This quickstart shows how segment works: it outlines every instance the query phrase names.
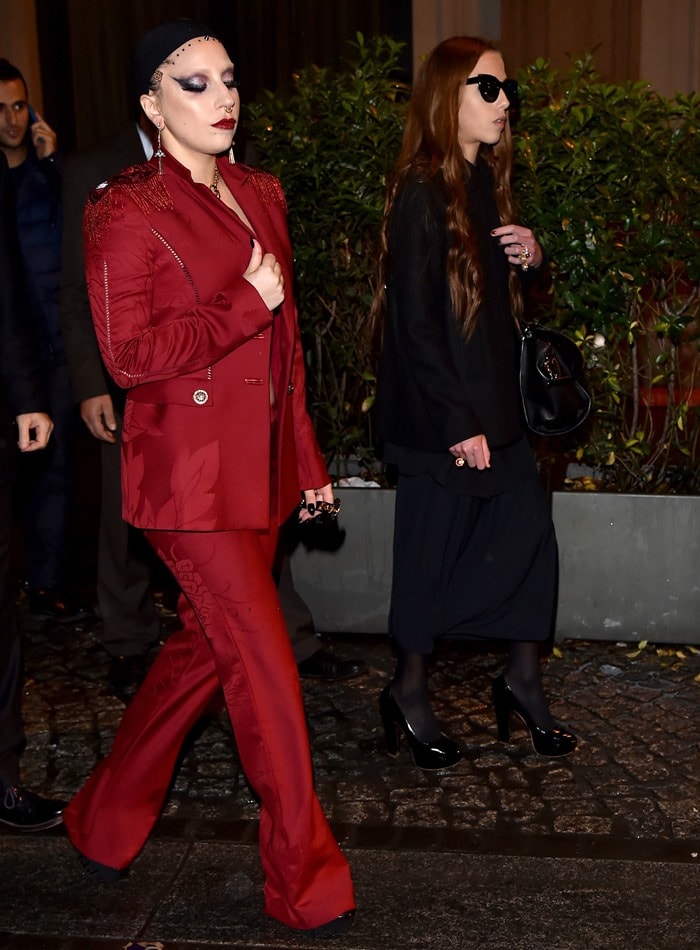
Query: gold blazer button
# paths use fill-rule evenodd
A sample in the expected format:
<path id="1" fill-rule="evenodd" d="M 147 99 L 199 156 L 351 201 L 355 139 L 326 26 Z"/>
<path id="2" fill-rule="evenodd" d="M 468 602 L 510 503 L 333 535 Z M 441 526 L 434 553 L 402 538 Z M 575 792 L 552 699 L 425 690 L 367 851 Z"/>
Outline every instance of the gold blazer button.
<path id="1" fill-rule="evenodd" d="M 197 389 L 193 394 L 193 401 L 198 405 L 203 405 L 209 400 L 209 395 L 207 391 L 202 389 Z"/>
<path id="2" fill-rule="evenodd" d="M 455 460 L 455 465 L 460 468 L 464 466 L 465 464 L 465 459 L 461 457 L 457 457 Z"/>

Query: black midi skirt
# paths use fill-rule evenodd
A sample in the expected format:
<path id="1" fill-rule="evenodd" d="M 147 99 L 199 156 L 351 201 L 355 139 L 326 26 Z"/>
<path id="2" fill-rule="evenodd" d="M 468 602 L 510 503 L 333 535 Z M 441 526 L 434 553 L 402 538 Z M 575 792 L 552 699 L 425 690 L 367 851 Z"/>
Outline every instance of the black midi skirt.
<path id="1" fill-rule="evenodd" d="M 552 631 L 557 581 L 557 553 L 555 532 L 544 493 L 533 463 L 532 474 L 508 490 L 488 498 L 448 491 L 429 474 L 399 475 L 396 493 L 393 576 L 389 625 L 389 633 L 404 650 L 429 656 L 437 638 L 540 641 L 546 639 Z"/>

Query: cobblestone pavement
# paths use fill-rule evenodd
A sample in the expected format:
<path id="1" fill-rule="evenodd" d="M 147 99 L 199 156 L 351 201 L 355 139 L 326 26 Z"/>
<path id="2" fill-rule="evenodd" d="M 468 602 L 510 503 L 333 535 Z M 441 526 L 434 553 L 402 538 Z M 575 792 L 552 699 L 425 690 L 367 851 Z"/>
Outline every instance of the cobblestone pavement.
<path id="1" fill-rule="evenodd" d="M 438 651 L 431 683 L 444 731 L 462 743 L 466 759 L 452 770 L 428 773 L 416 770 L 404 745 L 397 761 L 386 756 L 376 698 L 390 675 L 394 663 L 387 638 L 336 637 L 330 645 L 343 655 L 363 655 L 369 668 L 363 677 L 337 684 L 303 681 L 318 794 L 339 841 L 350 857 L 362 915 L 352 936 L 334 945 L 347 950 L 490 948 L 700 948 L 698 873 L 700 846 L 700 652 L 691 649 L 577 641 L 560 642 L 544 666 L 545 683 L 556 716 L 579 735 L 578 751 L 562 760 L 537 757 L 524 729 L 516 729 L 508 746 L 497 742 L 489 682 L 502 669 L 503 655 L 446 643 Z M 3 890 L 13 895 L 0 915 L 0 950 L 119 950 L 127 933 L 175 937 L 164 950 L 312 946 L 301 937 L 278 934 L 279 925 L 261 923 L 258 902 L 259 871 L 256 864 L 257 804 L 238 763 L 228 720 L 223 712 L 210 718 L 188 743 L 165 810 L 139 868 L 116 899 L 87 893 L 60 829 L 43 836 L 0 832 Z M 32 624 L 20 604 L 26 647 L 25 718 L 29 745 L 23 759 L 23 779 L 29 788 L 54 797 L 71 797 L 108 748 L 124 707 L 105 690 L 108 660 L 99 643 L 100 623 L 64 628 Z M 228 866 L 235 847 L 239 868 L 220 901 L 214 892 L 215 868 Z M 155 869 L 178 864 L 181 872 L 153 896 Z M 246 884 L 232 921 L 230 902 L 238 879 Z M 10 859 L 19 882 L 8 892 Z M 650 931 L 642 921 L 649 910 L 657 915 Z M 48 895 L 43 911 L 35 908 L 36 894 Z M 28 892 L 21 877 L 36 875 Z M 443 888 L 436 900 L 428 886 Z"/>
<path id="2" fill-rule="evenodd" d="M 367 674 L 339 684 L 303 681 L 318 792 L 330 822 L 369 834 L 427 829 L 438 842 L 458 831 L 492 835 L 566 838 L 583 835 L 623 843 L 647 838 L 670 844 L 700 841 L 700 653 L 691 649 L 659 648 L 601 642 L 563 641 L 544 664 L 544 677 L 554 714 L 576 732 L 580 741 L 576 753 L 560 760 L 535 755 L 525 729 L 515 729 L 509 746 L 496 741 L 489 680 L 501 670 L 503 656 L 448 644 L 439 651 L 431 681 L 437 711 L 446 732 L 464 745 L 465 761 L 452 770 L 430 773 L 416 770 L 404 744 L 398 760 L 387 757 L 375 702 L 394 665 L 387 638 L 367 636 L 334 641 L 337 652 L 363 656 L 368 662 Z M 72 629 L 33 625 L 25 618 L 27 679 L 23 706 L 29 741 L 22 763 L 26 786 L 59 797 L 73 794 L 108 748 L 124 707 L 104 687 L 108 659 L 99 645 L 99 624 Z M 185 755 L 164 816 L 171 819 L 255 820 L 258 808 L 238 764 L 224 711 L 206 724 Z"/>

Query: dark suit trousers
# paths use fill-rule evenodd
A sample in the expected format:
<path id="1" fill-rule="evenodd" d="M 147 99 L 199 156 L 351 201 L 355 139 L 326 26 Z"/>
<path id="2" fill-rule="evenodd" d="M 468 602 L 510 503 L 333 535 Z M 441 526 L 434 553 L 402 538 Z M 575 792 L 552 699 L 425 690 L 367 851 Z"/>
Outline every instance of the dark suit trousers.
<path id="1" fill-rule="evenodd" d="M 154 555 L 141 531 L 127 524 L 122 517 L 120 440 L 113 444 L 101 442 L 102 481 L 97 574 L 97 596 L 103 623 L 103 645 L 110 656 L 123 656 L 143 655 L 159 636 L 159 621 L 152 595 L 151 584 Z M 121 417 L 117 414 L 118 425 L 121 432 Z"/>
<path id="2" fill-rule="evenodd" d="M 66 366 L 61 364 L 42 368 L 41 378 L 49 398 L 49 411 L 55 426 L 48 446 L 40 452 L 30 453 L 20 458 L 20 481 L 18 494 L 22 515 L 22 524 L 27 551 L 27 579 L 31 588 L 36 589 L 62 587 L 66 581 L 66 565 L 70 563 L 70 519 L 74 478 L 74 441 L 77 416 Z"/>
<path id="3" fill-rule="evenodd" d="M 296 666 L 272 575 L 276 533 L 243 530 L 208 532 L 147 531 L 147 536 L 183 590 L 178 607 L 183 627 L 167 638 L 134 701 L 128 706 L 110 752 L 63 814 L 71 841 L 83 854 L 108 866 L 124 868 L 138 855 L 159 815 L 183 740 L 222 688 L 244 772 L 261 800 L 259 846 L 265 878 L 265 912 L 289 926 L 304 929 L 315 927 L 355 907 L 348 866 L 328 826 L 315 793 L 302 697 Z"/>
<path id="4" fill-rule="evenodd" d="M 10 573 L 10 553 L 12 533 L 12 490 L 15 450 L 14 431 L 5 425 L 0 425 L 0 787 L 17 784 L 19 780 L 19 757 L 25 743 L 25 737 L 21 714 L 21 642 L 15 614 L 14 595 Z"/>

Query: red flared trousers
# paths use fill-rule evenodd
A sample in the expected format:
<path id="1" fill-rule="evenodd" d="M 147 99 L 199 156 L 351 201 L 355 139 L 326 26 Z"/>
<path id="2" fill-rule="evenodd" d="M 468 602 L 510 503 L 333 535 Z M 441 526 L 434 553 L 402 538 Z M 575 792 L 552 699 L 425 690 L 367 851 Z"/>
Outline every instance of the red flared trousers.
<path id="1" fill-rule="evenodd" d="M 183 628 L 167 639 L 139 692 L 125 712 L 111 750 L 64 812 L 64 821 L 72 843 L 88 858 L 115 868 L 125 868 L 141 850 L 161 810 L 181 745 L 216 693 L 222 687 L 243 768 L 261 801 L 259 846 L 265 878 L 265 912 L 291 927 L 310 930 L 355 907 L 349 868 L 329 828 L 313 788 L 312 769 L 299 678 L 271 572 L 277 533 L 252 531 L 192 532 L 148 531 L 147 537 L 184 591 L 178 606 Z"/>

